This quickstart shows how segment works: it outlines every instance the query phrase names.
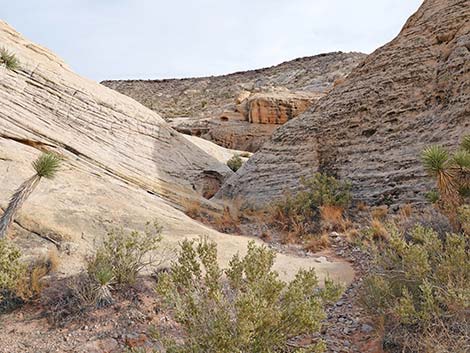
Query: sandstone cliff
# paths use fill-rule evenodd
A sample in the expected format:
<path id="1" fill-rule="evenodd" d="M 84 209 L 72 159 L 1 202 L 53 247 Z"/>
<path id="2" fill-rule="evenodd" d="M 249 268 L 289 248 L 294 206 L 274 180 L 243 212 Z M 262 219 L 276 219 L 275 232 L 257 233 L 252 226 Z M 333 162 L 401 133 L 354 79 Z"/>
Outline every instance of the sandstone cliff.
<path id="1" fill-rule="evenodd" d="M 302 58 L 264 69 L 236 73 L 222 76 L 182 79 L 154 80 L 103 81 L 103 84 L 129 96 L 161 114 L 177 131 L 203 137 L 227 148 L 251 151 L 256 151 L 267 139 L 278 125 L 302 112 L 336 83 L 341 81 L 366 55 L 359 53 L 344 53 L 338 52 Z M 244 99 L 243 106 L 244 111 L 240 111 L 240 104 Z M 256 123 L 262 123 L 266 126 L 260 126 Z M 280 94 L 279 89 L 284 90 Z"/>
<path id="2" fill-rule="evenodd" d="M 299 189 L 299 178 L 317 171 L 327 172 L 352 181 L 355 198 L 376 204 L 384 203 L 419 202 L 423 201 L 423 192 L 430 184 L 420 164 L 419 155 L 424 146 L 437 143 L 455 147 L 461 136 L 470 131 L 470 2 L 466 0 L 426 0 L 418 11 L 409 19 L 399 35 L 391 42 L 375 51 L 340 84 L 308 111 L 276 130 L 269 142 L 244 165 L 235 176 L 231 177 L 219 192 L 218 197 L 239 197 L 253 203 L 261 204 L 275 199 L 285 190 Z"/>
<path id="3" fill-rule="evenodd" d="M 0 21 L 0 47 L 4 47 L 15 54 L 20 63 L 17 70 L 11 71 L 0 65 L 0 214 L 4 210 L 12 193 L 22 182 L 34 173 L 30 163 L 43 151 L 54 151 L 63 157 L 63 164 L 55 180 L 42 182 L 21 209 L 9 236 L 29 254 L 39 254 L 54 246 L 60 250 L 61 274 L 69 274 L 79 270 L 85 256 L 90 254 L 105 233 L 115 227 L 142 229 L 146 222 L 157 218 L 163 227 L 165 242 L 173 248 L 182 238 L 207 236 L 219 244 L 221 262 L 226 262 L 235 252 L 245 250 L 249 238 L 222 234 L 194 221 L 177 209 L 183 199 L 200 198 L 197 192 L 206 175 L 218 175 L 222 178 L 232 173 L 223 162 L 202 150 L 168 126 L 160 116 L 131 99 L 99 84 L 82 78 L 71 71 L 64 62 L 49 51 L 25 39 L 4 22 Z M 312 259 L 280 255 L 277 266 L 286 277 L 301 267 L 317 266 L 321 276 L 329 270 L 334 276 L 351 278 L 352 270 L 348 265 L 345 270 L 327 261 L 317 263 Z M 212 150 L 203 145 L 205 151 Z"/>

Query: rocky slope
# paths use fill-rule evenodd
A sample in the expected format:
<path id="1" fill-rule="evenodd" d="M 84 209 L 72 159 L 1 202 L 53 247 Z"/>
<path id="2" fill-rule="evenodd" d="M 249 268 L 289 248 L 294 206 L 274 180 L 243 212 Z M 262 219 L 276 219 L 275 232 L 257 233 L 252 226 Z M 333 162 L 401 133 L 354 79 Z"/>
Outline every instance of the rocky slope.
<path id="1" fill-rule="evenodd" d="M 19 69 L 12 71 L 0 66 L 0 213 L 4 210 L 14 189 L 34 173 L 30 164 L 42 151 L 54 151 L 63 157 L 63 165 L 56 180 L 43 180 L 19 213 L 10 236 L 29 254 L 39 254 L 56 246 L 60 251 L 62 274 L 69 274 L 79 270 L 85 256 L 91 253 L 103 234 L 115 227 L 142 229 L 146 222 L 157 218 L 163 227 L 165 242 L 171 247 L 185 237 L 207 236 L 219 243 L 221 263 L 225 263 L 232 254 L 245 249 L 249 238 L 221 234 L 192 220 L 176 208 L 186 199 L 201 199 L 197 191 L 206 174 L 224 177 L 232 173 L 224 163 L 204 151 L 172 129 L 160 116 L 131 99 L 99 84 L 76 75 L 53 53 L 25 39 L 4 22 L 0 21 L 0 46 L 14 53 L 20 62 Z M 349 265 L 315 260 L 311 258 L 279 255 L 278 267 L 286 277 L 300 267 L 316 266 L 322 276 L 328 271 L 348 281 L 352 279 L 352 270 Z"/>
<path id="2" fill-rule="evenodd" d="M 423 191 L 430 187 L 419 160 L 420 151 L 427 145 L 438 143 L 448 146 L 456 146 L 461 136 L 470 131 L 470 2 L 466 0 L 426 0 L 417 12 L 409 19 L 400 33 L 393 41 L 378 49 L 353 71 L 342 84 L 336 86 L 330 93 L 302 115 L 277 129 L 268 143 L 248 161 L 236 175 L 230 178 L 219 192 L 218 197 L 239 197 L 249 202 L 261 204 L 273 200 L 285 190 L 299 189 L 299 178 L 317 171 L 327 172 L 352 181 L 355 198 L 374 204 L 386 203 L 419 202 L 423 201 Z"/>
<path id="3" fill-rule="evenodd" d="M 181 117 L 208 117 L 223 111 L 225 106 L 232 104 L 242 89 L 250 91 L 268 86 L 281 86 L 293 91 L 323 92 L 331 88 L 334 82 L 345 77 L 366 55 L 361 53 L 348 53 L 337 52 L 301 58 L 268 68 L 235 73 L 226 75 L 196 78 L 153 80 L 115 80 L 103 81 L 102 84 L 131 97 L 160 114 L 166 119 Z"/>
<path id="4" fill-rule="evenodd" d="M 160 80 L 102 81 L 103 84 L 135 99 L 160 114 L 176 128 L 182 132 L 203 137 L 227 148 L 254 151 L 258 149 L 272 133 L 277 126 L 303 111 L 313 102 L 331 88 L 335 82 L 339 82 L 360 62 L 364 59 L 365 55 L 360 53 L 347 53 L 338 52 L 297 59 L 264 69 L 234 73 L 229 75 L 197 78 Z M 241 95 L 248 94 L 243 98 L 249 98 L 250 92 L 254 96 L 244 101 L 246 112 L 240 111 Z M 263 123 L 267 126 L 260 126 L 255 123 Z"/>

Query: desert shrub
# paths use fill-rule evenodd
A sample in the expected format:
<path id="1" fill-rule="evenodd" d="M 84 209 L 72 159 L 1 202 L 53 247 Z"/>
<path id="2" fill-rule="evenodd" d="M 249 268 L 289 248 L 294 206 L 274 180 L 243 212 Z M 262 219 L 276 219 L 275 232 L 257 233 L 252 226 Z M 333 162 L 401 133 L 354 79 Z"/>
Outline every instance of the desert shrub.
<path id="1" fill-rule="evenodd" d="M 52 272 L 56 270 L 59 261 L 55 252 L 50 252 L 45 256 L 36 259 L 29 263 L 22 261 L 22 253 L 16 246 L 6 239 L 0 239 L 0 313 L 14 309 L 31 300 L 37 298 L 42 291 L 45 283 L 44 278 Z"/>
<path id="2" fill-rule="evenodd" d="M 91 278 L 103 285 L 109 286 L 112 281 L 119 285 L 134 284 L 137 276 L 145 267 L 157 264 L 159 260 L 152 257 L 151 252 L 155 251 L 160 248 L 161 234 L 161 228 L 156 221 L 153 226 L 148 222 L 147 229 L 143 232 L 133 231 L 127 232 L 122 229 L 114 230 L 107 234 L 102 243 L 98 248 L 95 255 L 88 262 L 87 271 Z"/>
<path id="3" fill-rule="evenodd" d="M 18 287 L 20 283 L 24 278 L 26 276 L 27 268 L 26 264 L 21 261 L 21 253 L 19 249 L 9 241 L 6 239 L 0 239 L 0 301 L 2 301 L 4 295 L 8 295 L 11 293 L 16 293 Z"/>
<path id="4" fill-rule="evenodd" d="M 8 69 L 13 71 L 18 69 L 20 64 L 14 53 L 11 52 L 4 48 L 0 48 L 0 64 L 5 66 Z"/>
<path id="5" fill-rule="evenodd" d="M 235 172 L 239 169 L 240 169 L 243 163 L 243 161 L 239 155 L 234 155 L 234 156 L 230 158 L 227 162 L 227 166 L 233 171 Z"/>
<path id="6" fill-rule="evenodd" d="M 300 270 L 290 284 L 280 280 L 278 273 L 272 269 L 276 253 L 264 247 L 258 247 L 253 242 L 249 243 L 246 256 L 242 257 L 235 255 L 230 262 L 228 268 L 224 270 L 218 266 L 216 244 L 206 241 L 195 242 L 186 240 L 182 243 L 179 256 L 169 272 L 162 275 L 157 282 L 157 291 L 160 295 L 166 308 L 171 310 L 176 321 L 185 332 L 182 341 L 166 342 L 168 352 L 202 352 L 206 353 L 263 352 L 286 351 L 289 339 L 298 335 L 320 331 L 321 320 L 325 318 L 323 307 L 325 303 L 339 297 L 341 289 L 330 281 L 326 281 L 324 290 L 318 288 L 318 280 L 313 270 Z M 320 351 L 324 344 L 319 343 L 316 347 L 309 347 L 311 352 Z"/>
<path id="7" fill-rule="evenodd" d="M 87 273 L 83 272 L 75 276 L 67 278 L 46 288 L 42 295 L 42 304 L 46 310 L 45 315 L 51 325 L 58 326 L 64 326 L 74 320 L 87 317 L 85 316 L 100 303 L 99 301 L 96 283 Z"/>
<path id="8" fill-rule="evenodd" d="M 384 345 L 402 352 L 454 352 L 463 347 L 458 345 L 468 339 L 470 299 L 470 254 L 468 250 L 468 238 L 461 234 L 450 234 L 443 238 L 431 229 L 418 225 L 406 236 L 396 229 L 390 231 L 390 238 L 386 246 L 380 247 L 375 251 L 375 259 L 372 270 L 364 282 L 361 302 L 364 307 L 384 323 L 385 332 Z M 434 339 L 445 332 L 451 339 L 441 340 L 437 346 Z"/>
<path id="9" fill-rule="evenodd" d="M 271 206 L 271 217 L 275 226 L 285 232 L 295 232 L 299 238 L 309 233 L 317 233 L 319 229 L 320 213 L 320 209 L 328 210 L 328 214 L 332 216 L 334 212 L 337 217 L 337 211 L 341 209 L 341 213 L 350 206 L 351 198 L 351 185 L 347 182 L 337 180 L 336 178 L 319 173 L 316 173 L 312 178 L 302 179 L 302 190 L 295 195 L 286 194 L 282 199 Z"/>

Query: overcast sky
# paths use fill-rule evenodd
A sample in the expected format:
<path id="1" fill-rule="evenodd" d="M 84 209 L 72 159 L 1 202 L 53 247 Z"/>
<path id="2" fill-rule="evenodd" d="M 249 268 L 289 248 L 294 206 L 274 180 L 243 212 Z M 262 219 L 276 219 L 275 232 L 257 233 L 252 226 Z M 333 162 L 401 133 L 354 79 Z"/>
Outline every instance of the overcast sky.
<path id="1" fill-rule="evenodd" d="M 302 56 L 308 56 L 331 51 L 359 51 L 370 53 L 396 36 L 409 16 L 416 11 L 423 0 L 192 0 L 0 0 L 1 17 L 30 39 L 49 48 L 61 56 L 76 72 L 95 80 L 140 78 L 147 79 L 214 75 L 269 66 Z"/>

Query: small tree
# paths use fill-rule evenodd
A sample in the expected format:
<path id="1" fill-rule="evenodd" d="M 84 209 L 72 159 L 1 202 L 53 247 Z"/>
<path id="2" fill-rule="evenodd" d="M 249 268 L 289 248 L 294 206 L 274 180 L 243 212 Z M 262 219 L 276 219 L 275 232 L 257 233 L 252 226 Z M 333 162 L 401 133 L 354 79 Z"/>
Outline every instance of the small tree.
<path id="1" fill-rule="evenodd" d="M 39 183 L 42 178 L 53 179 L 59 168 L 60 164 L 60 160 L 57 155 L 50 153 L 44 153 L 32 163 L 32 165 L 36 173 L 22 184 L 15 192 L 11 198 L 7 208 L 2 216 L 0 220 L 0 239 L 6 236 L 8 228 L 14 220 L 15 215 Z"/>
<path id="2" fill-rule="evenodd" d="M 326 302 L 337 299 L 341 292 L 341 288 L 327 280 L 324 289 L 318 289 L 318 280 L 313 269 L 309 270 L 300 270 L 290 284 L 280 280 L 277 272 L 272 269 L 276 253 L 264 247 L 255 246 L 254 242 L 249 242 L 247 255 L 241 259 L 237 254 L 230 261 L 228 269 L 224 270 L 218 266 L 216 244 L 206 241 L 196 242 L 187 240 L 182 243 L 179 257 L 169 272 L 162 274 L 157 285 L 157 291 L 163 298 L 167 308 L 173 310 L 174 318 L 184 330 L 184 342 L 180 344 L 173 342 L 166 342 L 168 352 L 219 353 L 243 352 L 248 353 L 280 352 L 289 349 L 288 341 L 294 337 L 319 331 L 325 315 L 323 307 Z M 321 342 L 309 348 L 309 352 L 320 352 L 324 346 Z"/>

